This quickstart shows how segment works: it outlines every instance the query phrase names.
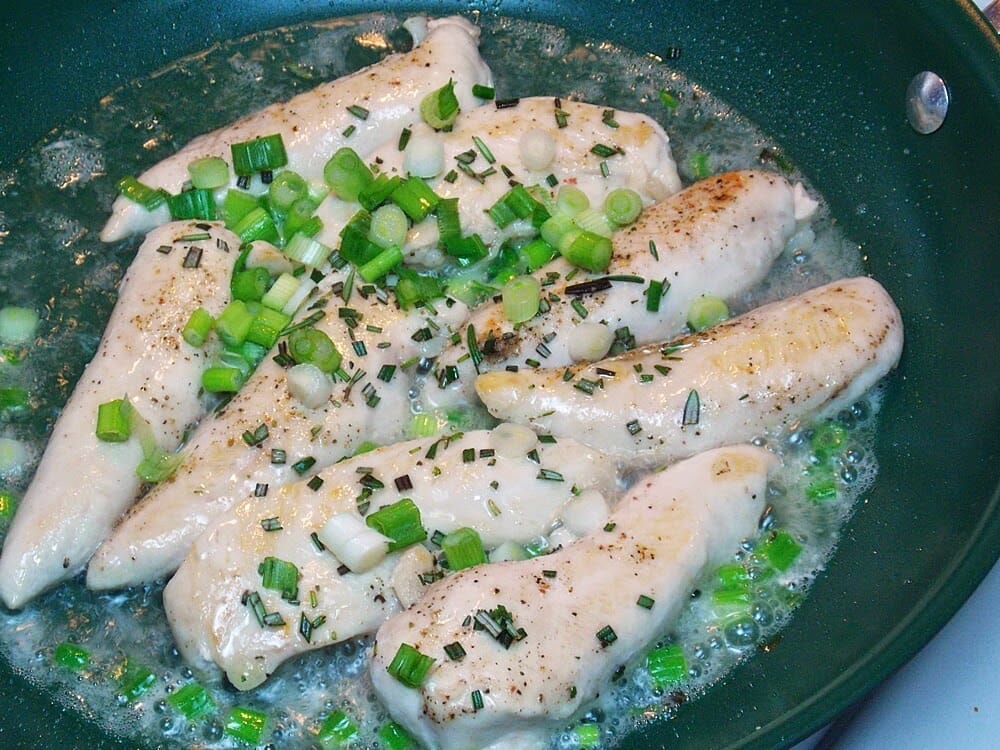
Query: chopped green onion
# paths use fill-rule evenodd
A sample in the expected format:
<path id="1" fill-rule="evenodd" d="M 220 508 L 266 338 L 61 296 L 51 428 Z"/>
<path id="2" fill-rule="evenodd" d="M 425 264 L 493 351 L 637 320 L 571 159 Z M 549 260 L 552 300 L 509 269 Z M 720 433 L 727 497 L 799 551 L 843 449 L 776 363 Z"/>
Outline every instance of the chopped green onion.
<path id="1" fill-rule="evenodd" d="M 224 726 L 225 734 L 249 745 L 257 746 L 263 738 L 267 723 L 267 715 L 260 711 L 241 706 L 234 706 L 230 711 Z"/>
<path id="2" fill-rule="evenodd" d="M 392 192 L 390 196 L 391 201 L 402 209 L 412 221 L 418 222 L 424 219 L 439 204 L 440 198 L 421 178 L 411 176 L 401 181 Z"/>
<path id="3" fill-rule="evenodd" d="M 481 99 L 495 99 L 495 89 L 489 86 L 477 83 L 472 85 L 472 95 Z"/>
<path id="4" fill-rule="evenodd" d="M 323 221 L 314 213 L 318 205 L 311 197 L 302 197 L 294 201 L 286 211 L 282 228 L 282 235 L 288 237 L 298 233 L 313 237 L 323 228 Z"/>
<path id="5" fill-rule="evenodd" d="M 53 659 L 57 665 L 66 669 L 73 671 L 80 671 L 89 663 L 91 655 L 88 650 L 78 645 L 67 642 L 61 642 L 55 648 L 53 654 Z"/>
<path id="6" fill-rule="evenodd" d="M 211 314 L 204 307 L 199 307 L 192 312 L 182 331 L 182 338 L 190 345 L 196 347 L 201 347 L 205 342 L 210 332 L 214 326 L 215 321 Z"/>
<path id="7" fill-rule="evenodd" d="M 302 283 L 300 279 L 292 274 L 287 272 L 281 274 L 275 281 L 261 299 L 262 305 L 270 309 L 282 311 L 289 302 Z"/>
<path id="8" fill-rule="evenodd" d="M 611 223 L 620 226 L 625 226 L 635 222 L 642 210 L 642 199 L 636 191 L 626 188 L 619 188 L 609 192 L 604 201 L 604 212 Z"/>
<path id="9" fill-rule="evenodd" d="M 459 661 L 467 654 L 461 643 L 456 641 L 445 645 L 443 648 L 450 661 Z"/>
<path id="10" fill-rule="evenodd" d="M 701 331 L 721 323 L 729 317 L 729 310 L 724 300 L 714 295 L 702 295 L 692 302 L 688 312 L 687 320 L 692 329 L 696 331 Z"/>
<path id="11" fill-rule="evenodd" d="M 703 152 L 695 152 L 691 154 L 689 162 L 693 176 L 698 180 L 705 179 L 712 175 L 708 162 L 708 154 Z"/>
<path id="12" fill-rule="evenodd" d="M 433 657 L 427 656 L 409 644 L 402 643 L 387 668 L 388 673 L 405 686 L 416 689 L 422 685 L 435 661 Z"/>
<path id="13" fill-rule="evenodd" d="M 381 248 L 387 248 L 394 245 L 400 248 L 404 245 L 409 227 L 409 222 L 406 214 L 397 204 L 387 204 L 379 207 L 371 214 L 369 238 L 373 243 Z"/>
<path id="14" fill-rule="evenodd" d="M 267 307 L 262 307 L 251 320 L 251 325 L 246 335 L 246 341 L 260 346 L 269 349 L 276 343 L 281 333 L 291 321 L 291 317 L 278 310 L 274 310 Z"/>
<path id="15" fill-rule="evenodd" d="M 386 201 L 403 180 L 397 175 L 390 177 L 382 172 L 360 191 L 357 199 L 366 210 L 371 211 Z"/>
<path id="16" fill-rule="evenodd" d="M 433 414 L 423 413 L 419 413 L 412 416 L 410 422 L 408 433 L 416 437 L 427 437 L 435 435 L 438 431 L 438 420 Z"/>
<path id="17" fill-rule="evenodd" d="M 459 102 L 454 91 L 454 82 L 449 79 L 448 83 L 439 89 L 431 92 L 424 97 L 420 104 L 420 112 L 423 119 L 429 126 L 436 130 L 442 130 L 453 125 L 459 112 Z"/>
<path id="18" fill-rule="evenodd" d="M 564 237 L 571 232 L 577 231 L 578 228 L 571 217 L 567 214 L 561 213 L 557 211 L 541 225 L 540 232 L 542 239 L 554 248 L 558 248 Z"/>
<path id="19" fill-rule="evenodd" d="M 487 210 L 487 212 L 500 229 L 504 228 L 519 218 L 525 218 L 532 215 L 539 203 L 528 191 L 523 185 L 518 184 L 510 189 Z"/>
<path id="20" fill-rule="evenodd" d="M 30 404 L 30 399 L 28 391 L 18 386 L 0 387 L 0 415 L 6 415 L 7 413 L 18 414 L 26 411 Z"/>
<path id="21" fill-rule="evenodd" d="M 440 244 L 446 246 L 451 241 L 461 237 L 461 229 L 457 198 L 446 198 L 439 201 L 436 211 L 437 224 Z"/>
<path id="22" fill-rule="evenodd" d="M 234 171 L 239 176 L 248 176 L 258 172 L 274 170 L 286 165 L 288 160 L 281 134 L 273 134 L 256 138 L 252 140 L 231 145 L 231 153 Z"/>
<path id="23" fill-rule="evenodd" d="M 654 687 L 661 690 L 671 686 L 684 679 L 687 674 L 687 666 L 683 652 L 679 646 L 674 644 L 653 649 L 647 656 L 646 667 Z"/>
<path id="24" fill-rule="evenodd" d="M 567 184 L 560 187 L 556 199 L 556 211 L 563 214 L 573 217 L 580 212 L 590 207 L 590 202 L 588 197 L 585 192 L 576 186 Z"/>
<path id="25" fill-rule="evenodd" d="M 147 667 L 128 658 L 118 678 L 119 695 L 129 702 L 134 702 L 156 684 L 157 679 L 155 674 Z"/>
<path id="26" fill-rule="evenodd" d="M 330 750 L 335 750 L 343 744 L 359 738 L 360 734 L 356 723 L 343 711 L 338 709 L 331 712 L 321 725 L 317 737 L 321 746 Z"/>
<path id="27" fill-rule="evenodd" d="M 445 246 L 446 253 L 451 257 L 456 258 L 461 266 L 466 266 L 484 258 L 488 255 L 488 249 L 484 242 L 478 234 L 473 234 L 466 237 L 451 238 Z"/>
<path id="28" fill-rule="evenodd" d="M 558 253 L 555 247 L 539 237 L 531 240 L 520 247 L 518 251 L 518 255 L 523 261 L 526 267 L 526 270 L 530 272 L 541 268 L 554 258 Z"/>
<path id="29" fill-rule="evenodd" d="M 36 335 L 39 319 L 38 314 L 33 309 L 19 306 L 5 306 L 0 311 L 0 341 L 9 344 L 23 344 L 28 342 Z"/>
<path id="30" fill-rule="evenodd" d="M 414 741 L 402 726 L 395 722 L 389 721 L 378 730 L 378 737 L 381 744 L 387 750 L 408 750 L 414 745 Z"/>
<path id="31" fill-rule="evenodd" d="M 298 231 L 290 240 L 284 250 L 285 254 L 291 259 L 311 268 L 317 268 L 327 260 L 332 252 L 331 248 L 309 236 Z"/>
<path id="32" fill-rule="evenodd" d="M 513 323 L 519 323 L 529 320 L 538 313 L 540 300 L 541 284 L 535 277 L 528 275 L 513 278 L 505 284 L 502 291 L 502 304 L 505 317 Z"/>
<path id="33" fill-rule="evenodd" d="M 226 192 L 220 211 L 220 215 L 224 222 L 226 227 L 232 230 L 245 217 L 253 210 L 261 207 L 258 198 L 248 193 L 239 190 L 231 189 Z"/>
<path id="34" fill-rule="evenodd" d="M 288 345 L 289 353 L 296 362 L 313 364 L 325 373 L 331 373 L 337 370 L 341 363 L 342 356 L 329 336 L 324 332 L 315 328 L 308 327 L 295 330 L 288 336 Z"/>
<path id="35" fill-rule="evenodd" d="M 345 260 L 356 265 L 362 265 L 378 255 L 381 250 L 379 246 L 372 242 L 370 238 L 371 214 L 366 210 L 362 209 L 355 213 L 343 228 L 340 233 L 341 242 L 339 250 L 340 256 Z"/>
<path id="36" fill-rule="evenodd" d="M 813 453 L 819 461 L 826 461 L 834 455 L 839 452 L 847 437 L 847 429 L 842 425 L 833 421 L 827 421 L 816 428 L 810 440 L 810 447 Z"/>
<path id="37" fill-rule="evenodd" d="M 281 592 L 283 598 L 294 599 L 298 591 L 299 570 L 295 564 L 272 556 L 267 556 L 258 566 L 258 572 L 262 578 L 262 584 L 264 588 Z"/>
<path id="38" fill-rule="evenodd" d="M 766 559 L 771 566 L 780 572 L 786 571 L 802 551 L 801 545 L 785 530 L 778 530 L 758 548 L 758 552 Z"/>
<path id="39" fill-rule="evenodd" d="M 212 191 L 205 189 L 194 189 L 184 191 L 174 196 L 170 196 L 167 200 L 168 207 L 172 218 L 177 220 L 190 219 L 200 219 L 211 220 L 216 218 L 216 207 Z"/>
<path id="40" fill-rule="evenodd" d="M 663 89 L 658 92 L 658 97 L 661 103 L 670 110 L 676 109 L 679 105 L 679 98 L 671 92 L 665 89 Z"/>
<path id="41" fill-rule="evenodd" d="M 386 248 L 375 257 L 363 265 L 358 268 L 358 274 L 365 282 L 372 283 L 382 278 L 403 261 L 403 254 L 401 250 L 398 246 L 393 245 Z"/>
<path id="42" fill-rule="evenodd" d="M 336 151 L 324 167 L 324 178 L 326 182 L 339 198 L 346 201 L 357 201 L 361 192 L 373 182 L 372 172 L 353 148 L 343 147 Z"/>
<path id="43" fill-rule="evenodd" d="M 205 391 L 212 393 L 234 393 L 238 391 L 244 382 L 244 376 L 241 370 L 233 367 L 219 366 L 214 366 L 205 369 L 202 374 L 202 386 Z"/>
<path id="44" fill-rule="evenodd" d="M 596 273 L 604 271 L 609 264 L 612 254 L 612 244 L 609 239 L 585 230 L 579 229 L 565 234 L 560 241 L 558 248 L 561 255 L 574 265 Z"/>
<path id="45" fill-rule="evenodd" d="M 99 440 L 106 442 L 125 442 L 131 437 L 131 420 L 132 406 L 130 402 L 125 399 L 116 399 L 111 401 L 100 404 L 98 408 L 97 418 L 96 435 Z"/>
<path id="46" fill-rule="evenodd" d="M 271 206 L 283 211 L 287 211 L 295 201 L 308 196 L 308 185 L 305 179 L 294 171 L 286 169 L 277 174 L 268 186 L 268 198 Z"/>
<path id="47" fill-rule="evenodd" d="M 196 681 L 185 685 L 167 696 L 167 701 L 190 721 L 214 712 L 215 704 L 207 690 Z"/>
<path id="48" fill-rule="evenodd" d="M 573 730 L 577 746 L 582 750 L 591 750 L 599 745 L 601 732 L 598 724 L 590 722 L 578 724 Z"/>
<path id="49" fill-rule="evenodd" d="M 150 187 L 131 176 L 125 176 L 118 181 L 117 188 L 120 194 L 150 211 L 163 204 L 170 195 L 163 190 Z"/>
<path id="50" fill-rule="evenodd" d="M 612 237 L 615 230 L 615 227 L 604 213 L 592 208 L 588 208 L 578 213 L 574 218 L 574 222 L 579 228 L 607 238 Z"/>
<path id="51" fill-rule="evenodd" d="M 223 187 L 229 182 L 229 167 L 225 160 L 217 156 L 206 156 L 192 161 L 187 165 L 193 188 L 213 190 Z"/>
<path id="52" fill-rule="evenodd" d="M 229 346 L 237 346 L 243 343 L 252 324 L 253 316 L 246 303 L 238 299 L 233 299 L 219 315 L 215 324 L 215 329 L 220 338 Z"/>
<path id="53" fill-rule="evenodd" d="M 432 300 L 443 296 L 443 291 L 441 283 L 436 277 L 426 274 L 419 274 L 410 269 L 400 268 L 398 272 L 399 278 L 396 285 L 395 292 L 398 303 L 403 309 L 407 309 L 418 303 Z"/>
<path id="54" fill-rule="evenodd" d="M 487 559 L 480 536 L 476 530 L 469 527 L 463 527 L 446 535 L 441 543 L 441 547 L 445 554 L 449 569 L 455 571 L 485 563 Z"/>
<path id="55" fill-rule="evenodd" d="M 230 228 L 240 239 L 244 243 L 252 242 L 256 240 L 265 240 L 272 243 L 279 241 L 279 235 L 273 218 L 267 210 L 258 205 L 247 213 Z"/>
<path id="56" fill-rule="evenodd" d="M 258 266 L 234 273 L 230 281 L 231 295 L 233 299 L 248 302 L 259 302 L 271 284 L 271 278 L 266 268 Z"/>
<path id="57" fill-rule="evenodd" d="M 422 525 L 419 509 L 410 498 L 404 498 L 394 504 L 383 507 L 366 517 L 366 524 L 384 536 L 393 540 L 389 546 L 389 553 L 425 540 L 428 534 Z"/>

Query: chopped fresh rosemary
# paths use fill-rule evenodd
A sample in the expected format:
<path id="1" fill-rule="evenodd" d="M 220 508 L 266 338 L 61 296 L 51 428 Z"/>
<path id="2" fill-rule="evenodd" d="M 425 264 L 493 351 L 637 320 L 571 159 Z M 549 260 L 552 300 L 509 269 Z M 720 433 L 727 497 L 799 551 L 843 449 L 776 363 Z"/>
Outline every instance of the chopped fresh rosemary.
<path id="1" fill-rule="evenodd" d="M 606 625 L 597 632 L 596 636 L 602 647 L 606 648 L 607 647 L 616 641 L 618 636 L 610 625 Z"/>
<path id="2" fill-rule="evenodd" d="M 278 517 L 263 518 L 260 523 L 264 531 L 269 532 L 277 531 L 283 528 Z"/>
<path id="3" fill-rule="evenodd" d="M 697 390 L 691 390 L 686 400 L 682 416 L 682 426 L 697 425 L 700 418 L 700 399 Z"/>
<path id="4" fill-rule="evenodd" d="M 647 595 L 643 594 L 638 597 L 636 604 L 641 607 L 646 609 L 650 609 L 654 606 L 655 600 Z"/>
<path id="5" fill-rule="evenodd" d="M 448 658 L 453 661 L 459 661 L 467 654 L 461 643 L 456 641 L 445 645 L 444 650 Z"/>

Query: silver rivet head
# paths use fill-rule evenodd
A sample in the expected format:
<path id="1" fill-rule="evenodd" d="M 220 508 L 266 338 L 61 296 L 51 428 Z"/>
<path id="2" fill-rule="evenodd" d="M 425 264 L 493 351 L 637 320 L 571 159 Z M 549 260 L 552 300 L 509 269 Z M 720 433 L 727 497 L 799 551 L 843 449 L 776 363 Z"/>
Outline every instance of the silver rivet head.
<path id="1" fill-rule="evenodd" d="M 936 73 L 924 71 L 915 76 L 908 85 L 906 93 L 906 113 L 910 124 L 919 134 L 930 134 L 940 128 L 946 116 L 950 99 L 946 84 Z"/>

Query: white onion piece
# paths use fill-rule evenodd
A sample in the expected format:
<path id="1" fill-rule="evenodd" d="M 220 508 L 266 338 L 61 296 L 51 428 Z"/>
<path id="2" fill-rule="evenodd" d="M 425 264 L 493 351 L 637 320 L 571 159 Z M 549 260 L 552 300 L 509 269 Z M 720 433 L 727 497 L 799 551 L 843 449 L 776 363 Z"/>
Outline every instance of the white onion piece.
<path id="1" fill-rule="evenodd" d="M 555 550 L 561 547 L 565 547 L 579 539 L 579 537 L 563 525 L 550 533 L 548 538 L 549 550 Z"/>
<path id="2" fill-rule="evenodd" d="M 785 247 L 786 251 L 793 253 L 798 252 L 805 252 L 811 249 L 815 241 L 815 233 L 810 226 L 806 225 L 795 232 L 787 241 Z"/>
<path id="3" fill-rule="evenodd" d="M 809 195 L 804 186 L 800 183 L 796 183 L 793 187 L 793 202 L 794 218 L 798 221 L 804 221 L 812 218 L 818 207 L 818 202 Z"/>
<path id="4" fill-rule="evenodd" d="M 539 129 L 533 129 L 523 133 L 519 140 L 519 149 L 521 158 L 526 168 L 533 170 L 544 170 L 549 166 L 555 157 L 556 151 L 556 141 L 549 132 Z"/>
<path id="5" fill-rule="evenodd" d="M 493 447 L 497 454 L 504 458 L 512 459 L 524 456 L 538 445 L 538 436 L 528 427 L 511 423 L 501 423 L 491 431 Z"/>
<path id="6" fill-rule="evenodd" d="M 599 323 L 589 323 L 585 322 L 580 324 L 572 331 L 568 346 L 568 353 L 574 362 L 599 360 L 605 357 L 614 341 L 614 332 L 606 325 Z"/>
<path id="7" fill-rule="evenodd" d="M 429 178 L 439 175 L 444 169 L 444 149 L 442 140 L 432 133 L 414 133 L 410 138 L 404 153 L 403 166 L 405 171 L 414 177 Z"/>
<path id="8" fill-rule="evenodd" d="M 564 527 L 578 537 L 582 537 L 595 532 L 604 525 L 610 513 L 609 505 L 600 491 L 591 488 L 583 491 L 572 499 L 564 506 L 561 517 Z"/>
<path id="9" fill-rule="evenodd" d="M 310 363 L 302 363 L 294 366 L 286 371 L 286 381 L 288 390 L 292 397 L 305 407 L 314 409 L 318 408 L 328 401 L 332 395 L 333 389 L 332 379 L 315 365 Z"/>
<path id="10" fill-rule="evenodd" d="M 408 548 L 400 554 L 399 558 L 390 578 L 390 583 L 403 608 L 407 609 L 419 600 L 426 589 L 426 585 L 420 580 L 420 575 L 434 569 L 434 558 L 431 552 L 421 544 L 417 544 Z"/>
<path id="11" fill-rule="evenodd" d="M 386 557 L 391 540 L 366 525 L 360 517 L 352 513 L 338 513 L 330 517 L 317 533 L 318 538 L 331 553 L 354 573 L 364 573 L 377 565 Z"/>

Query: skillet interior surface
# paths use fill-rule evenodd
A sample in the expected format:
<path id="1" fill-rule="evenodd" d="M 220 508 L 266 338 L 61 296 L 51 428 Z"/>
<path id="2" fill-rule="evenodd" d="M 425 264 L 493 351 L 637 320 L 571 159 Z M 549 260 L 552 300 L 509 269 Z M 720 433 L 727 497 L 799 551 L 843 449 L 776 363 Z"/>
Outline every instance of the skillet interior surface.
<path id="1" fill-rule="evenodd" d="M 739 667 L 704 697 L 681 708 L 672 720 L 647 726 L 623 746 L 631 748 L 775 747 L 802 738 L 860 697 L 916 652 L 953 614 L 997 558 L 1000 543 L 998 472 L 1000 460 L 1000 386 L 997 378 L 1000 326 L 993 290 L 998 280 L 995 239 L 1000 235 L 1000 214 L 989 209 L 1000 194 L 995 132 L 1000 118 L 1000 42 L 970 5 L 923 0 L 866 4 L 832 2 L 795 5 L 759 0 L 715 3 L 635 1 L 576 4 L 549 2 L 399 2 L 394 7 L 440 13 L 477 8 L 553 23 L 661 56 L 674 45 L 683 51 L 675 65 L 694 80 L 733 104 L 775 138 L 828 200 L 848 236 L 861 244 L 869 272 L 886 286 L 903 312 L 908 341 L 899 372 L 893 376 L 881 414 L 879 482 L 851 519 L 831 563 L 776 645 Z M 44 0 L 30 4 L 6 4 L 1 13 L 7 33 L 0 77 L 0 166 L 7 166 L 45 132 L 120 83 L 222 39 L 312 18 L 361 12 L 375 4 L 302 0 L 261 3 L 166 1 L 69 3 Z M 0 686 L 7 702 L 0 723 L 0 746 L 22 748 L 49 747 L 126 748 L 34 691 L 0 664 Z M 951 88 L 952 109 L 941 131 L 920 137 L 906 124 L 903 94 L 912 75 L 926 69 L 938 72 Z"/>

